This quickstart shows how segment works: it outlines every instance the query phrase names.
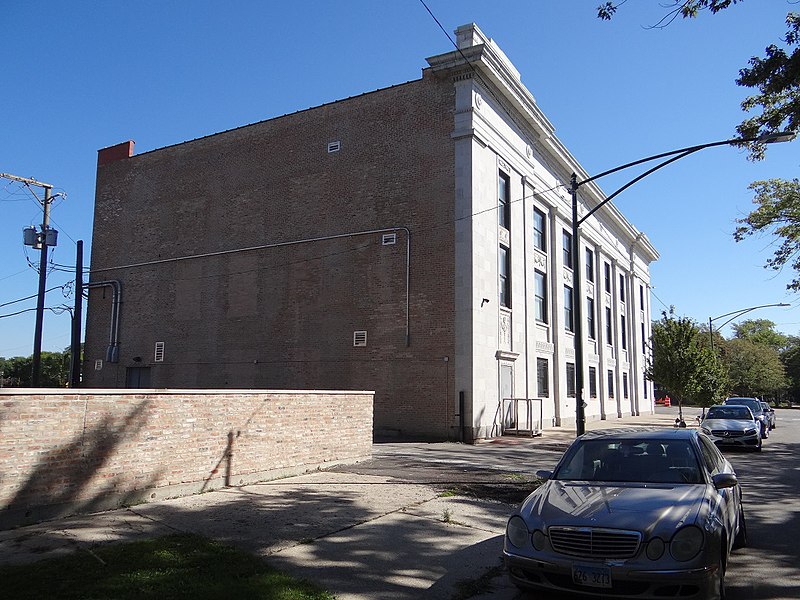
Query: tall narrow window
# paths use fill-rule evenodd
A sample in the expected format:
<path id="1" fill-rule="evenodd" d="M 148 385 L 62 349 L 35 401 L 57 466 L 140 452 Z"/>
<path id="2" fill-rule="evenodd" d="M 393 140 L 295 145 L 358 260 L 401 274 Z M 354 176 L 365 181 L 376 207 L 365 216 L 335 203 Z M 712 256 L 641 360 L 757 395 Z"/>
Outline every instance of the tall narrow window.
<path id="1" fill-rule="evenodd" d="M 644 399 L 648 399 L 648 382 L 646 376 L 646 371 L 643 378 L 642 378 L 644 390 L 643 388 L 643 395 Z"/>
<path id="2" fill-rule="evenodd" d="M 594 275 L 594 254 L 592 250 L 587 247 L 585 251 L 586 255 L 586 277 L 587 281 L 591 282 L 595 282 Z"/>
<path id="3" fill-rule="evenodd" d="M 641 332 L 642 348 L 642 352 L 645 353 L 646 351 L 646 340 L 645 325 L 643 322 L 641 325 Z"/>
<path id="4" fill-rule="evenodd" d="M 645 310 L 644 295 L 644 285 L 640 285 L 639 289 L 640 293 L 640 308 L 643 312 Z"/>
<path id="5" fill-rule="evenodd" d="M 626 280 L 624 274 L 619 274 L 619 294 L 620 302 L 625 303 L 626 299 L 625 298 L 625 286 Z"/>
<path id="6" fill-rule="evenodd" d="M 565 267 L 572 269 L 573 267 L 572 244 L 572 237 L 571 233 L 567 232 L 566 230 L 562 230 L 563 254 L 563 262 Z"/>
<path id="7" fill-rule="evenodd" d="M 593 340 L 596 339 L 595 328 L 595 309 L 594 311 L 595 304 L 593 298 L 587 298 L 587 332 L 588 338 Z"/>
<path id="8" fill-rule="evenodd" d="M 510 268 L 510 251 L 501 245 L 499 251 L 499 285 L 500 305 L 509 308 L 511 307 Z"/>
<path id="9" fill-rule="evenodd" d="M 549 397 L 549 361 L 545 358 L 537 358 L 537 384 L 538 394 L 540 398 L 545 398 Z"/>
<path id="10" fill-rule="evenodd" d="M 589 366 L 589 392 L 590 398 L 597 398 L 597 368 Z"/>
<path id="11" fill-rule="evenodd" d="M 623 387 L 623 396 L 624 400 L 629 398 L 628 385 L 628 375 L 627 373 L 623 373 L 622 377 L 623 377 L 622 381 Z"/>
<path id="12" fill-rule="evenodd" d="M 567 331 L 574 332 L 574 322 L 573 299 L 573 289 L 568 286 L 564 286 L 564 314 L 565 328 Z"/>
<path id="13" fill-rule="evenodd" d="M 604 265 L 604 288 L 606 293 L 611 293 L 611 267 L 609 263 L 605 262 Z"/>
<path id="14" fill-rule="evenodd" d="M 534 288 L 535 300 L 535 319 L 540 322 L 544 323 L 548 322 L 547 316 L 548 312 L 547 292 L 546 279 L 546 275 L 539 271 L 535 271 L 535 284 Z"/>
<path id="15" fill-rule="evenodd" d="M 620 320 L 620 329 L 621 343 L 622 349 L 627 349 L 627 336 L 626 323 L 626 319 L 625 315 L 621 315 Z"/>
<path id="16" fill-rule="evenodd" d="M 534 246 L 541 251 L 547 253 L 546 246 L 547 237 L 546 232 L 546 218 L 545 213 L 535 208 L 534 209 Z"/>
<path id="17" fill-rule="evenodd" d="M 612 369 L 607 371 L 608 395 L 609 398 L 614 398 L 614 373 Z"/>
<path id="18" fill-rule="evenodd" d="M 612 313 L 610 307 L 606 307 L 605 311 L 606 315 L 606 343 L 609 345 L 613 345 L 613 330 Z"/>
<path id="19" fill-rule="evenodd" d="M 508 175 L 500 171 L 498 179 L 498 211 L 499 225 L 510 231 L 510 180 Z"/>
<path id="20" fill-rule="evenodd" d="M 576 397 L 576 372 L 574 363 L 566 362 L 566 375 L 567 397 Z"/>

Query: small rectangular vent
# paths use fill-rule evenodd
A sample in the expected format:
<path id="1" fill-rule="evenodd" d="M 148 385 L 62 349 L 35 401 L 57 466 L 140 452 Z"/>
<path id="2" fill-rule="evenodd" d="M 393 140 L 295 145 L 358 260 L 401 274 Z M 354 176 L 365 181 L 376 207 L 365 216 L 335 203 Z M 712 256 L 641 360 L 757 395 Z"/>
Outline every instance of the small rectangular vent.
<path id="1" fill-rule="evenodd" d="M 94 364 L 94 368 L 97 372 L 98 371 L 102 370 L 103 366 L 103 360 L 101 359 L 97 359 Z"/>
<path id="2" fill-rule="evenodd" d="M 396 244 L 396 241 L 397 237 L 396 233 L 392 233 L 390 234 L 384 234 L 382 237 L 382 245 L 392 245 Z"/>
<path id="3" fill-rule="evenodd" d="M 341 142 L 339 141 L 328 142 L 327 149 L 328 153 L 332 153 L 337 152 L 341 149 Z"/>
<path id="4" fill-rule="evenodd" d="M 353 335 L 353 343 L 354 347 L 367 347 L 367 331 L 355 331 Z"/>
<path id="5" fill-rule="evenodd" d="M 165 342 L 155 342 L 154 362 L 164 362 L 165 346 Z"/>

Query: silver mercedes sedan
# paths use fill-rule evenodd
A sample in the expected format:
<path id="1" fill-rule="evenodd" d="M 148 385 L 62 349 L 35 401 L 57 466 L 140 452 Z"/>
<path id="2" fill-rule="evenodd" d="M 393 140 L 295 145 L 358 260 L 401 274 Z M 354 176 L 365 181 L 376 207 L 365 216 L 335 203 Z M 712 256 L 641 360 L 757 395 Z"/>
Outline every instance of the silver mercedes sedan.
<path id="1" fill-rule="evenodd" d="M 654 599 L 658 598 L 707 599 L 724 598 L 725 573 L 729 552 L 746 544 L 746 529 L 740 486 L 732 466 L 705 434 L 695 429 L 657 429 L 633 428 L 586 432 L 572 443 L 552 472 L 541 471 L 536 474 L 547 480 L 521 504 L 507 524 L 503 552 L 511 581 L 522 589 L 548 590 L 599 597 Z"/>
<path id="2" fill-rule="evenodd" d="M 744 448 L 750 448 L 756 451 L 761 451 L 762 447 L 761 427 L 759 422 L 754 417 L 750 409 L 743 405 L 721 405 L 708 408 L 703 419 L 700 424 L 701 429 L 718 447 L 729 446 Z"/>

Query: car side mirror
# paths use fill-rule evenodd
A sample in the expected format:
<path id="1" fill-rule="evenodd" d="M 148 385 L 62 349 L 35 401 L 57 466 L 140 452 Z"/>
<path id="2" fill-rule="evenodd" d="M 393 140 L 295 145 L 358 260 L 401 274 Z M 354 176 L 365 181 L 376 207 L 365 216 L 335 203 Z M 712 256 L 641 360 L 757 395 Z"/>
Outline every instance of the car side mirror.
<path id="1" fill-rule="evenodd" d="M 718 490 L 735 487 L 738 483 L 738 479 L 734 474 L 730 473 L 720 473 L 712 477 L 712 481 L 714 485 L 714 487 Z"/>
<path id="2" fill-rule="evenodd" d="M 548 470 L 539 470 L 535 473 L 538 478 L 542 479 L 547 480 L 551 478 L 553 474 L 553 472 Z"/>

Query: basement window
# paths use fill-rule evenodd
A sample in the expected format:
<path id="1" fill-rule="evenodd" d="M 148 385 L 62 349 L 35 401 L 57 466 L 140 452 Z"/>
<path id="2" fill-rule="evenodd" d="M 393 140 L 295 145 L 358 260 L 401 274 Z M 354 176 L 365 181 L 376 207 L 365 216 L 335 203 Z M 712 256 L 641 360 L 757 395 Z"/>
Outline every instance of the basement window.
<path id="1" fill-rule="evenodd" d="M 164 362 L 165 346 L 165 342 L 155 342 L 154 362 Z"/>
<path id="2" fill-rule="evenodd" d="M 333 141 L 328 143 L 327 148 L 328 153 L 332 153 L 337 152 L 341 149 L 341 142 L 339 141 Z"/>
<path id="3" fill-rule="evenodd" d="M 387 245 L 392 245 L 396 244 L 396 241 L 397 237 L 396 233 L 392 233 L 390 234 L 384 234 L 382 237 L 382 245 L 386 246 Z"/>
<path id="4" fill-rule="evenodd" d="M 353 335 L 353 343 L 354 347 L 367 347 L 367 331 L 355 331 Z"/>

